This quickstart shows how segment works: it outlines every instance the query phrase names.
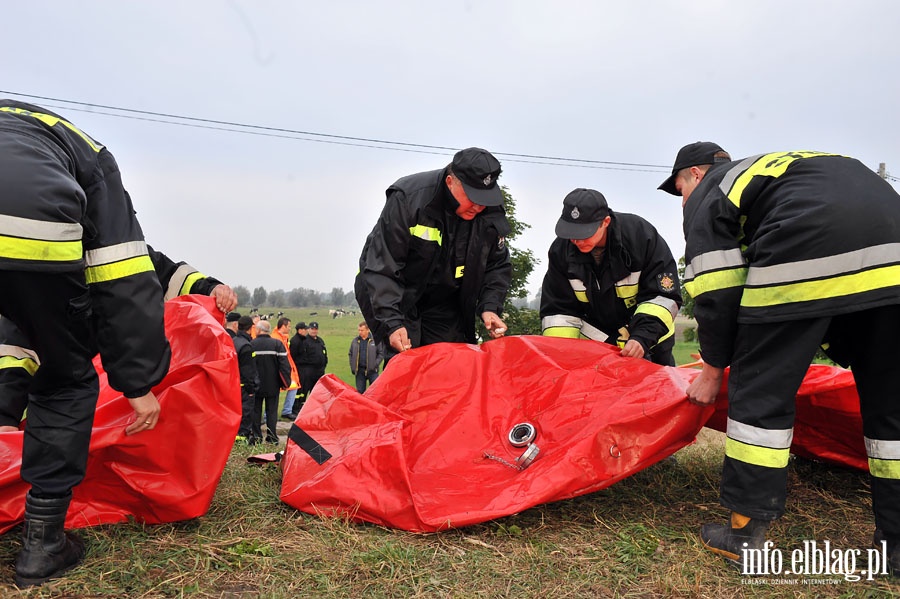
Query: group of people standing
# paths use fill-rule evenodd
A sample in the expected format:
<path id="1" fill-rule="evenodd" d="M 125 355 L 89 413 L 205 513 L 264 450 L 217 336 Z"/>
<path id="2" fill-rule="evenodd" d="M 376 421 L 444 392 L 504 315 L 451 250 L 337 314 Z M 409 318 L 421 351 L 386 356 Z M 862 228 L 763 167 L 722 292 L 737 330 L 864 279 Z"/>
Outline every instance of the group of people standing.
<path id="1" fill-rule="evenodd" d="M 729 413 L 721 493 L 721 504 L 733 512 L 729 523 L 703 525 L 699 538 L 707 548 L 742 566 L 744 549 L 762 549 L 770 522 L 783 514 L 796 393 L 817 348 L 823 344 L 832 360 L 852 369 L 860 397 L 875 516 L 874 545 L 885 548 L 892 573 L 900 575 L 900 427 L 900 402 L 893 391 L 900 327 L 900 197 L 890 185 L 854 158 L 818 152 L 775 152 L 735 161 L 716 143 L 698 142 L 680 148 L 670 175 L 658 189 L 682 198 L 686 252 L 685 288 L 694 299 L 704 369 L 687 390 L 687 402 L 706 406 L 716 400 L 729 364 Z M 500 316 L 511 278 L 510 255 L 504 239 L 511 229 L 504 213 L 499 160 L 481 148 L 459 151 L 445 168 L 403 177 L 387 189 L 385 207 L 364 244 L 355 285 L 356 298 L 377 341 L 386 345 L 388 357 L 435 342 L 475 342 L 475 316 L 479 316 L 491 338 L 502 337 L 507 329 Z M 674 321 L 682 302 L 676 264 L 668 247 L 652 225 L 640 216 L 612 211 L 601 192 L 580 187 L 565 196 L 543 283 L 540 312 L 543 335 L 590 339 L 618 346 L 622 356 L 673 366 Z"/>
<path id="2" fill-rule="evenodd" d="M 318 336 L 318 322 L 304 323 L 299 321 L 294 328 L 295 333 L 290 339 L 291 321 L 288 317 L 279 317 L 273 330 L 268 320 L 231 312 L 226 315 L 225 326 L 235 345 L 239 367 L 242 398 L 242 418 L 236 439 L 252 444 L 279 442 L 276 427 L 279 415 L 286 420 L 294 421 L 307 397 L 318 380 L 324 375 L 328 360 L 327 350 L 324 340 Z M 286 391 L 284 404 L 279 412 L 279 397 L 282 390 Z M 261 427 L 264 414 L 266 426 L 264 434 Z"/>

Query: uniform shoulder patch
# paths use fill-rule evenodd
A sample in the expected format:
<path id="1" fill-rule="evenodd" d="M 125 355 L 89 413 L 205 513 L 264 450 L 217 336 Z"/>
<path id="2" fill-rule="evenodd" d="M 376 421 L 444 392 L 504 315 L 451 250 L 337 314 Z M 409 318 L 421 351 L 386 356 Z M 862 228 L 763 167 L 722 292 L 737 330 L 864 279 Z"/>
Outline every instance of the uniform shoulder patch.
<path id="1" fill-rule="evenodd" d="M 662 273 L 657 275 L 658 286 L 660 290 L 666 292 L 670 292 L 674 290 L 675 285 L 675 281 L 674 277 L 672 273 Z"/>

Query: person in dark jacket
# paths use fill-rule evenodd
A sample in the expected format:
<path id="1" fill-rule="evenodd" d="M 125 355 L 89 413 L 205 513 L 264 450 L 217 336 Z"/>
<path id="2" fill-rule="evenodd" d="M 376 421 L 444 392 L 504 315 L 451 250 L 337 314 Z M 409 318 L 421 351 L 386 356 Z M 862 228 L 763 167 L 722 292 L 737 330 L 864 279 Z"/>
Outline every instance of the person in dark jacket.
<path id="1" fill-rule="evenodd" d="M 28 400 L 28 388 L 40 362 L 39 356 L 31 349 L 29 342 L 10 319 L 0 317 L 0 432 L 17 429 L 26 409 Z M 185 262 L 175 262 L 167 256 L 147 245 L 147 251 L 155 273 L 164 292 L 164 301 L 185 294 L 209 295 L 215 298 L 217 306 L 222 312 L 227 312 L 237 306 L 237 297 L 232 289 L 215 278 L 206 276 Z M 227 325 L 228 317 L 234 318 L 235 324 L 239 314 L 226 316 L 226 329 L 232 334 Z"/>
<path id="2" fill-rule="evenodd" d="M 290 411 L 282 411 L 282 417 L 289 419 L 292 421 L 296 420 L 300 410 L 305 402 L 307 390 L 303 384 L 302 367 L 301 362 L 303 345 L 308 334 L 308 325 L 304 322 L 300 322 L 295 325 L 295 335 L 290 338 L 289 345 L 289 353 L 297 369 L 300 380 L 300 388 L 297 392 L 292 406 L 288 406 Z"/>
<path id="3" fill-rule="evenodd" d="M 251 344 L 259 378 L 259 385 L 256 393 L 248 442 L 252 444 L 259 443 L 262 437 L 261 430 L 261 414 L 264 407 L 266 420 L 266 430 L 265 439 L 267 443 L 279 443 L 276 427 L 279 413 L 278 408 L 280 389 L 288 385 L 291 377 L 291 371 L 286 349 L 281 341 L 271 337 L 271 325 L 268 320 L 261 320 L 256 324 L 257 334 Z"/>
<path id="4" fill-rule="evenodd" d="M 359 393 L 364 393 L 368 384 L 374 383 L 378 376 L 379 365 L 383 359 L 383 353 L 380 345 L 370 335 L 369 328 L 365 322 L 360 322 L 358 326 L 358 336 L 351 341 L 348 354 L 351 372 L 356 378 L 356 388 Z"/>
<path id="5" fill-rule="evenodd" d="M 239 316 L 237 323 L 237 332 L 233 338 L 238 363 L 242 398 L 242 415 L 238 433 L 238 440 L 259 441 L 260 437 L 259 430 L 259 422 L 254 429 L 253 414 L 256 407 L 255 398 L 260 381 L 251 341 L 250 331 L 253 326 L 253 320 L 248 316 Z"/>
<path id="6" fill-rule="evenodd" d="M 548 336 L 591 339 L 620 346 L 622 356 L 647 359 L 658 364 L 674 366 L 674 321 L 682 302 L 675 261 L 667 244 L 652 225 L 638 215 L 612 212 L 601 192 L 589 189 L 575 189 L 564 198 L 562 214 L 556 225 L 557 238 L 549 249 L 548 270 L 542 283 L 540 312 L 543 335 Z"/>
<path id="7" fill-rule="evenodd" d="M 308 334 L 304 339 L 301 346 L 299 367 L 302 393 L 305 402 L 320 377 L 324 375 L 328 360 L 327 351 L 324 340 L 318 336 L 319 324 L 314 321 L 309 323 Z"/>
<path id="8" fill-rule="evenodd" d="M 732 511 L 729 523 L 703 525 L 700 535 L 705 547 L 741 565 L 745 549 L 762 549 L 770 522 L 783 515 L 797 391 L 818 348 L 822 346 L 833 360 L 852 369 L 859 396 L 870 475 L 876 547 L 885 550 L 892 573 L 900 577 L 900 403 L 897 399 L 895 371 L 900 360 L 900 280 L 900 197 L 892 186 L 855 159 L 840 155 L 808 151 L 776 152 L 733 161 L 719 145 L 700 141 L 679 150 L 671 175 L 659 188 L 682 198 L 686 250 L 685 289 L 693 296 L 704 369 L 687 389 L 688 400 L 699 405 L 713 404 L 721 386 L 725 367 L 730 366 L 727 434 L 720 494 L 721 504 Z"/>
<path id="9" fill-rule="evenodd" d="M 495 157 L 483 149 L 469 148 L 457 153 L 446 168 L 403 177 L 388 188 L 384 209 L 364 245 L 355 282 L 356 299 L 376 341 L 384 346 L 387 361 L 395 354 L 416 347 L 444 341 L 476 343 L 475 318 L 479 315 L 493 339 L 502 336 L 507 329 L 500 316 L 511 279 L 512 268 L 505 238 L 511 230 L 503 209 L 503 193 L 496 181 L 502 169 Z"/>
<path id="10" fill-rule="evenodd" d="M 237 312 L 230 312 L 226 314 L 225 323 L 225 329 L 228 334 L 231 338 L 233 340 L 238 333 L 239 321 L 241 314 Z"/>
<path id="11" fill-rule="evenodd" d="M 41 363 L 29 385 L 29 415 L 23 440 L 21 477 L 32 486 L 26 496 L 23 547 L 16 559 L 15 582 L 20 587 L 38 585 L 71 569 L 84 557 L 84 546 L 78 537 L 63 530 L 73 488 L 83 480 L 99 386 L 92 360 L 98 349 L 111 387 L 123 393 L 135 411 L 124 430 L 127 436 L 155 428 L 161 409 L 151 389 L 166 375 L 172 354 L 164 332 L 162 291 L 130 199 L 124 189 L 114 156 L 102 145 L 62 117 L 36 105 L 0 99 L 0 238 L 0 312 L 16 326 Z"/>

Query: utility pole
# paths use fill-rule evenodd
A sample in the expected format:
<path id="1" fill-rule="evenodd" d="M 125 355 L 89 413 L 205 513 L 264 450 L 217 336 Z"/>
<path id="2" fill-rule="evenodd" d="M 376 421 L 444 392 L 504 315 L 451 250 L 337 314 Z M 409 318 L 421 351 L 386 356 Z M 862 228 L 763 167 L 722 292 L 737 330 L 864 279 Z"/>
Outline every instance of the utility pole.
<path id="1" fill-rule="evenodd" d="M 878 174 L 882 179 L 886 179 L 887 178 L 886 173 L 886 164 L 884 163 L 880 163 L 879 165 Z"/>

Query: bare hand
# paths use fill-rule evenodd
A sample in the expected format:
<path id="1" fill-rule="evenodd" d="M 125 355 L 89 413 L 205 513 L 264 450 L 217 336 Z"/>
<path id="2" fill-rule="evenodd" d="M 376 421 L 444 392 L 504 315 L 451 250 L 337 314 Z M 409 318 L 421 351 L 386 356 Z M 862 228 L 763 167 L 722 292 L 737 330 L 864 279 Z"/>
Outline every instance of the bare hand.
<path id="1" fill-rule="evenodd" d="M 154 394 L 150 392 L 143 396 L 135 398 L 128 398 L 129 403 L 134 410 L 135 416 L 135 420 L 125 428 L 125 434 L 130 435 L 148 430 L 152 430 L 156 425 L 159 419 L 160 411 L 160 406 Z"/>
<path id="2" fill-rule="evenodd" d="M 724 376 L 724 369 L 714 367 L 704 362 L 700 375 L 689 385 L 687 392 L 687 398 L 690 403 L 701 406 L 712 405 L 715 401 L 720 390 Z"/>
<path id="3" fill-rule="evenodd" d="M 488 311 L 484 311 L 481 316 L 485 326 L 487 329 L 491 337 L 495 339 L 498 338 L 503 337 L 507 329 L 506 325 L 496 313 Z"/>
<path id="4" fill-rule="evenodd" d="M 633 339 L 629 339 L 619 354 L 624 357 L 637 358 L 643 358 L 645 354 L 643 346 L 637 341 Z"/>
<path id="5" fill-rule="evenodd" d="M 220 284 L 215 287 L 210 294 L 210 296 L 215 298 L 218 309 L 224 313 L 232 312 L 237 307 L 238 301 L 236 294 L 228 285 Z"/>
<path id="6" fill-rule="evenodd" d="M 392 332 L 389 338 L 389 342 L 392 348 L 401 353 L 412 348 L 411 342 L 408 337 L 408 333 L 406 327 L 402 327 Z"/>
<path id="7" fill-rule="evenodd" d="M 19 428 L 14 426 L 6 425 L 2 425 L 4 426 L 0 426 L 0 433 L 9 432 L 18 432 Z"/>

